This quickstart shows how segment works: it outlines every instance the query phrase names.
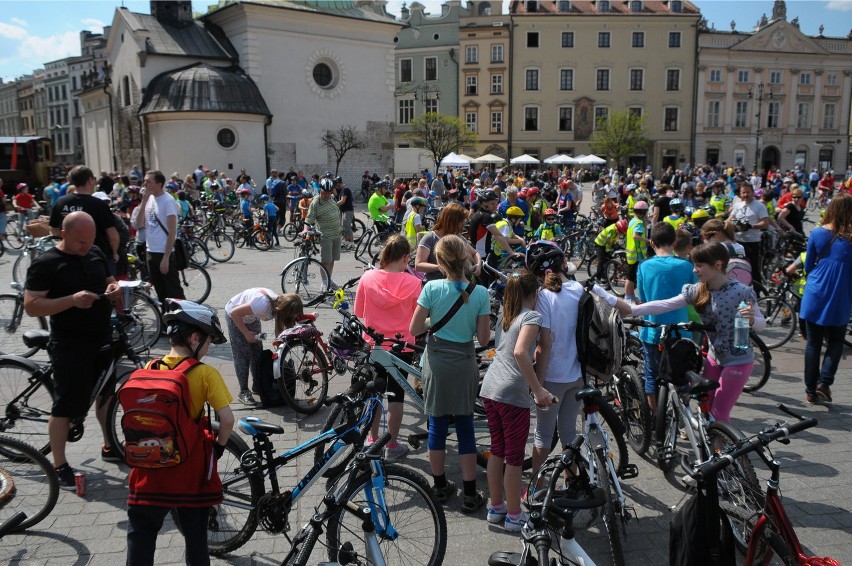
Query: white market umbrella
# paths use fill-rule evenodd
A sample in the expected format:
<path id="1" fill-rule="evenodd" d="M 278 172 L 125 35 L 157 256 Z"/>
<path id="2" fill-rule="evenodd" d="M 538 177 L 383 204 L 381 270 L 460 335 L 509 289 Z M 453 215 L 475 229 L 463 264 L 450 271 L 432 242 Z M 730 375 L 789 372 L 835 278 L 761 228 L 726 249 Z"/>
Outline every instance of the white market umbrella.
<path id="1" fill-rule="evenodd" d="M 472 160 L 476 163 L 492 163 L 497 164 L 504 163 L 505 159 L 495 155 L 491 154 L 487 154 Z"/>
<path id="2" fill-rule="evenodd" d="M 547 158 L 543 160 L 545 164 L 569 164 L 574 163 L 574 159 L 570 156 L 565 154 L 557 154 Z"/>
<path id="3" fill-rule="evenodd" d="M 510 164 L 521 164 L 525 165 L 534 164 L 538 164 L 541 162 L 537 159 L 527 154 L 522 155 L 517 157 L 510 160 Z"/>
<path id="4" fill-rule="evenodd" d="M 470 167 L 470 158 L 465 158 L 453 152 L 451 152 L 442 159 L 440 163 L 441 166 L 460 167 Z"/>
<path id="5" fill-rule="evenodd" d="M 588 164 L 599 165 L 606 164 L 606 160 L 597 156 L 590 154 L 577 159 L 582 164 Z"/>

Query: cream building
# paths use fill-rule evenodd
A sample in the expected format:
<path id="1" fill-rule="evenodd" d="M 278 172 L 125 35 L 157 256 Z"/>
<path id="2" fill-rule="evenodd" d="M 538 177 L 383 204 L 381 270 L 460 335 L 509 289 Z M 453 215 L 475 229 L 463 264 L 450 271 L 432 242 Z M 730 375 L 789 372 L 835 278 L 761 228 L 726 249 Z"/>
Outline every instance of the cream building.
<path id="1" fill-rule="evenodd" d="M 513 24 L 512 36 L 511 97 L 509 150 L 512 157 L 525 153 L 544 158 L 554 153 L 591 154 L 591 137 L 597 123 L 615 111 L 628 111 L 643 116 L 648 145 L 644 154 L 630 156 L 630 164 L 641 167 L 649 165 L 657 169 L 671 166 L 677 168 L 692 162 L 693 120 L 697 34 L 700 12 L 691 2 L 677 0 L 585 1 L 515 1 L 510 6 Z"/>
<path id="2" fill-rule="evenodd" d="M 787 22 L 785 2 L 775 2 L 771 20 L 763 22 L 752 32 L 705 30 L 699 34 L 698 78 L 696 124 L 696 158 L 698 162 L 719 163 L 763 170 L 774 166 L 784 170 L 794 167 L 845 170 L 849 153 L 850 98 L 852 94 L 852 38 L 809 37 L 800 30 L 795 20 Z"/>

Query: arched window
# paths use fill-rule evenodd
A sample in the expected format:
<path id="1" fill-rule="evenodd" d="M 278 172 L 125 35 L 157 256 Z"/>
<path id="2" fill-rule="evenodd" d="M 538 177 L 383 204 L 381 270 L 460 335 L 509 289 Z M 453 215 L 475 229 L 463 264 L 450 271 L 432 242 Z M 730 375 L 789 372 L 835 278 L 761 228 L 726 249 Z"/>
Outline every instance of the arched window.
<path id="1" fill-rule="evenodd" d="M 132 102 L 130 87 L 130 83 L 129 76 L 125 75 L 122 79 L 122 100 L 124 106 L 130 106 Z"/>

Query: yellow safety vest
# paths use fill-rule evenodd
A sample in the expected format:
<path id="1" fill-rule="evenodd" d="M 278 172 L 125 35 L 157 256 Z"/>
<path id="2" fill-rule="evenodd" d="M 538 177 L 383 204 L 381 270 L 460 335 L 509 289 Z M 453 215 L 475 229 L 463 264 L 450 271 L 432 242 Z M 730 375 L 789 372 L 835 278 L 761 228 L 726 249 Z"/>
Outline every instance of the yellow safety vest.
<path id="1" fill-rule="evenodd" d="M 496 239 L 492 236 L 492 253 L 496 255 L 503 255 L 504 251 L 502 247 Z M 495 227 L 502 233 L 502 228 L 510 225 L 508 221 L 504 219 L 499 221 L 495 223 Z M 507 251 L 504 253 L 509 253 Z"/>
<path id="2" fill-rule="evenodd" d="M 725 214 L 728 200 L 726 196 L 722 195 L 713 195 L 710 199 L 710 203 L 716 210 L 716 216 L 722 216 Z"/>
<path id="3" fill-rule="evenodd" d="M 673 215 L 664 218 L 663 221 L 670 225 L 677 231 L 680 227 L 685 221 L 684 217 L 673 218 Z"/>
<path id="4" fill-rule="evenodd" d="M 634 217 L 630 222 L 628 226 L 626 237 L 627 260 L 628 264 L 634 264 L 644 260 L 647 256 L 647 242 L 645 241 L 638 244 L 635 240 L 634 235 L 637 227 L 640 223 L 644 227 L 644 221 Z"/>
<path id="5" fill-rule="evenodd" d="M 803 294 L 806 282 L 807 271 L 805 270 L 806 252 L 801 252 L 800 257 L 802 264 L 801 274 L 799 278 L 793 283 L 793 291 L 801 297 Z"/>
<path id="6" fill-rule="evenodd" d="M 634 206 L 637 201 L 638 200 L 632 196 L 634 195 L 628 195 L 627 202 L 627 211 L 628 217 L 629 217 L 633 216 L 633 212 Z"/>
<path id="7" fill-rule="evenodd" d="M 594 243 L 597 245 L 605 248 L 607 252 L 611 252 L 619 235 L 616 224 L 611 224 L 602 230 L 595 238 Z"/>
<path id="8" fill-rule="evenodd" d="M 415 217 L 418 213 L 412 212 L 409 216 L 404 226 L 405 236 L 412 248 L 415 249 L 417 245 L 417 230 L 414 224 Z"/>

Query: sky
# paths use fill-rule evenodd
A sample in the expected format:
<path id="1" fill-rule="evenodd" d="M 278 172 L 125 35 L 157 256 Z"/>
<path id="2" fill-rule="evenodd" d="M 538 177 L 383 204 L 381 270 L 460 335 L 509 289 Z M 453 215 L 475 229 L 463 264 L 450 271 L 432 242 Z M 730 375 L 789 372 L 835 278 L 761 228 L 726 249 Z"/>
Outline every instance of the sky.
<path id="1" fill-rule="evenodd" d="M 80 54 L 79 32 L 84 29 L 100 34 L 104 25 L 110 25 L 116 7 L 123 5 L 134 12 L 149 13 L 150 2 L 138 0 L 0 0 L 0 79 L 10 80 L 42 67 L 43 63 Z M 852 28 L 852 0 L 787 1 L 787 20 L 799 17 L 801 30 L 808 35 L 817 35 L 820 24 L 825 26 L 824 35 L 845 37 Z M 764 13 L 770 17 L 774 0 L 693 0 L 710 24 L 720 30 L 729 30 L 731 20 L 736 20 L 738 29 L 752 29 Z M 441 0 L 417 0 L 426 6 L 427 13 L 440 14 Z M 205 11 L 216 0 L 193 0 L 194 11 Z M 389 0 L 388 11 L 397 15 L 404 0 Z"/>

